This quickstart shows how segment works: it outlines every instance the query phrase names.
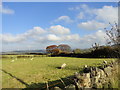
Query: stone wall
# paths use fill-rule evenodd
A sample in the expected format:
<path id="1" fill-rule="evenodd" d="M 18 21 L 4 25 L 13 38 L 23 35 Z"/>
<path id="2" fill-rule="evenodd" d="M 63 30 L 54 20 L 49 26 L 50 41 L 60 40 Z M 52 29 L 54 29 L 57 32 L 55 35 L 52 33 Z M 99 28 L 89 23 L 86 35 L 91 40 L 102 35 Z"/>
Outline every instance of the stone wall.
<path id="1" fill-rule="evenodd" d="M 96 89 L 97 88 L 117 88 L 113 85 L 119 84 L 114 81 L 118 80 L 117 75 L 118 77 L 118 61 L 112 61 L 109 63 L 106 62 L 108 61 L 104 61 L 100 66 L 96 67 L 87 66 L 87 65 L 85 66 L 82 73 L 77 73 L 77 72 L 73 75 L 75 76 L 69 79 L 72 79 L 74 83 L 73 83 L 69 85 L 64 88 L 66 90 L 78 90 L 86 88 Z M 52 90 L 58 90 L 61 88 L 57 87 L 53 87 L 55 88 L 52 88 Z"/>

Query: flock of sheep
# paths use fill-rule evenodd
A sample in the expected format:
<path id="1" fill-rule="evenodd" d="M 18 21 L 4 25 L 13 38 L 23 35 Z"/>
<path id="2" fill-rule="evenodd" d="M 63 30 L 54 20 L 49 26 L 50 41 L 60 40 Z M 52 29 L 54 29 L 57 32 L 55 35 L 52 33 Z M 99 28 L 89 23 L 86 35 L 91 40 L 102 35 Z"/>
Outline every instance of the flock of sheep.
<path id="1" fill-rule="evenodd" d="M 15 59 L 13 56 L 11 62 L 16 62 L 14 61 L 19 59 L 16 57 Z M 31 57 L 30 60 L 33 60 L 35 58 Z M 27 59 L 22 59 L 25 61 Z"/>

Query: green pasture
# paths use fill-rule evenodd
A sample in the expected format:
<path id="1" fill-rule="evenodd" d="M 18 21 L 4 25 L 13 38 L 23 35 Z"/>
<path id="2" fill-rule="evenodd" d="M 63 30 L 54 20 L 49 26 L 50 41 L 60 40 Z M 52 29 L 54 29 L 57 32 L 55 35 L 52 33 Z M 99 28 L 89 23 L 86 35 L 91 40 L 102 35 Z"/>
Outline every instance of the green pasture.
<path id="1" fill-rule="evenodd" d="M 2 87 L 5 88 L 24 88 L 27 86 L 25 85 L 15 78 L 13 77 L 17 77 L 18 78 L 29 85 L 31 85 L 33 83 L 44 83 L 49 81 L 53 81 L 73 75 L 75 72 L 79 72 L 85 64 L 93 66 L 103 62 L 103 60 L 107 60 L 108 61 L 113 60 L 115 59 L 99 58 L 95 58 L 97 59 L 91 58 L 81 58 L 63 57 L 47 57 L 39 56 L 33 57 L 35 56 L 27 57 L 23 57 L 17 58 L 17 55 L 7 55 L 9 56 L 4 56 L 4 58 L 2 58 L 2 69 L 6 71 L 6 73 L 4 72 L 2 72 Z M 64 63 L 68 64 L 67 65 L 65 69 L 58 69 L 57 67 L 61 66 Z"/>

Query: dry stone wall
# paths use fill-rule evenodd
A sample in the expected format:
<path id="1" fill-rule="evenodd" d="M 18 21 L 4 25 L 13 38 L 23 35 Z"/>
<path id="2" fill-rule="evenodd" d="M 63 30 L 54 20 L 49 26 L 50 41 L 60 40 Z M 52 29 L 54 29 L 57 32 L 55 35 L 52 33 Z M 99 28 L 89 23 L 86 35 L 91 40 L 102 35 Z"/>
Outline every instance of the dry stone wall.
<path id="1" fill-rule="evenodd" d="M 118 61 L 111 61 L 108 65 L 107 61 L 104 61 L 99 67 L 95 67 L 85 66 L 84 70 L 83 68 L 83 73 L 78 73 L 76 72 L 74 76 L 75 77 L 70 78 L 72 79 L 74 83 L 69 85 L 64 88 L 66 90 L 81 90 L 87 88 L 95 89 L 100 88 L 113 88 L 112 82 L 113 78 L 117 76 L 118 72 Z M 56 90 L 60 89 L 59 87 L 56 87 L 52 88 L 52 90 Z"/>

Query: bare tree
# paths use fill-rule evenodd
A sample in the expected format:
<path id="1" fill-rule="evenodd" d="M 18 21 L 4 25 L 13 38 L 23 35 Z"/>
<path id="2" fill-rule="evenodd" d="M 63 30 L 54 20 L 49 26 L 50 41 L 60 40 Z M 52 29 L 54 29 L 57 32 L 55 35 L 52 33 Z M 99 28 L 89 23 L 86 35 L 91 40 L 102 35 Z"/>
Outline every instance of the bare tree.
<path id="1" fill-rule="evenodd" d="M 111 26 L 111 28 L 107 28 L 109 29 L 105 28 L 107 36 L 108 36 L 108 43 L 107 41 L 108 45 L 113 46 L 114 46 L 115 50 L 114 48 L 114 52 L 118 53 L 118 55 L 120 55 L 120 29 L 119 25 L 115 22 L 113 25 L 110 23 L 109 23 Z M 120 57 L 120 56 L 119 56 L 119 57 Z"/>
<path id="2" fill-rule="evenodd" d="M 109 29 L 105 28 L 107 36 L 109 37 L 108 42 L 109 45 L 120 45 L 120 28 L 119 28 L 117 23 L 116 22 L 113 26 L 110 22 L 109 24 L 111 25 L 111 28 Z"/>

